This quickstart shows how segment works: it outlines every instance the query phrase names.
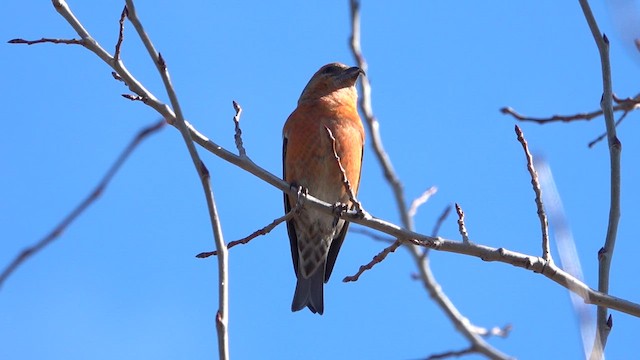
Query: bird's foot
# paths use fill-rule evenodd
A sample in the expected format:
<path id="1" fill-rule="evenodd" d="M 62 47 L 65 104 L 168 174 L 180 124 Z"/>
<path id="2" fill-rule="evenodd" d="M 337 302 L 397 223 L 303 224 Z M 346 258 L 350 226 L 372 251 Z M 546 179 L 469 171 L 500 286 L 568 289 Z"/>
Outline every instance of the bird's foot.
<path id="1" fill-rule="evenodd" d="M 296 188 L 297 190 L 296 208 L 300 209 L 303 206 L 308 194 L 309 194 L 308 189 L 296 183 L 292 183 L 291 186 L 292 189 Z"/>
<path id="2" fill-rule="evenodd" d="M 339 202 L 336 202 L 332 207 L 332 211 L 334 215 L 334 219 L 333 226 L 336 227 L 341 216 L 349 210 L 349 206 L 347 204 Z"/>

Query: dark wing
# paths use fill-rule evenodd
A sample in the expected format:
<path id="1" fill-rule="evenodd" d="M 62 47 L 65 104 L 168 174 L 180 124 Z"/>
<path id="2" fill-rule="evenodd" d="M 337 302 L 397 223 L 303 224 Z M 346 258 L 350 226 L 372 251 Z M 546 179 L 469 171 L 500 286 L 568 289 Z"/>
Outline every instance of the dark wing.
<path id="1" fill-rule="evenodd" d="M 294 220 L 292 219 L 287 221 L 287 230 L 290 242 L 291 252 L 294 269 L 296 276 L 298 276 L 298 253 L 297 236 L 295 230 L 294 224 Z M 287 143 L 287 139 L 285 136 L 283 139 L 283 157 L 282 161 L 283 171 L 283 178 L 286 182 L 286 163 Z M 284 202 L 285 214 L 291 211 L 291 207 L 288 194 L 284 192 Z"/>
<path id="2" fill-rule="evenodd" d="M 325 276 L 324 283 L 328 282 L 335 264 L 336 260 L 342 244 L 344 240 L 350 223 L 349 222 L 345 222 L 340 232 L 333 240 L 330 247 L 327 257 L 325 271 Z M 362 164 L 364 149 L 364 145 L 361 151 L 361 164 Z M 359 180 L 361 177 L 362 167 L 360 167 L 360 175 Z"/>
<path id="3" fill-rule="evenodd" d="M 336 259 L 347 232 L 350 222 L 345 222 L 340 232 L 333 240 L 329 249 L 326 262 L 324 282 L 327 283 L 330 277 L 335 264 Z"/>

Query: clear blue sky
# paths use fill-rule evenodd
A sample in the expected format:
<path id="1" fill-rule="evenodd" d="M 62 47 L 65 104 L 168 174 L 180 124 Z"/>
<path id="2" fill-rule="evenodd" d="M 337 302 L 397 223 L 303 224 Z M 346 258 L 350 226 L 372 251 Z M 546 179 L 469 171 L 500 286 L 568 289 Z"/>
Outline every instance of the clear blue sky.
<path id="1" fill-rule="evenodd" d="M 464 207 L 469 235 L 477 243 L 540 255 L 540 231 L 525 161 L 513 130 L 514 120 L 497 111 L 504 105 L 530 115 L 570 114 L 598 109 L 602 88 L 598 54 L 577 1 L 546 1 L 530 2 L 364 2 L 362 9 L 362 40 L 373 90 L 373 105 L 387 150 L 411 200 L 433 184 L 440 190 L 416 215 L 417 230 L 428 233 L 443 207 L 456 201 Z M 0 359 L 209 359 L 217 357 L 214 321 L 217 297 L 215 259 L 197 260 L 195 254 L 213 249 L 205 203 L 198 179 L 178 131 L 168 127 L 142 144 L 96 203 L 51 246 L 21 266 L 0 291 Z M 77 36 L 46 0 L 4 3 L 1 17 L 4 119 L 0 139 L 0 266 L 7 264 L 19 251 L 47 234 L 92 188 L 137 130 L 159 118 L 149 107 L 120 97 L 128 89 L 112 79 L 109 68 L 90 52 L 78 46 L 44 44 L 31 46 L 5 44 L 10 38 L 73 37 Z M 232 99 L 242 104 L 244 140 L 250 158 L 276 175 L 281 173 L 281 127 L 310 76 L 324 63 L 337 61 L 354 64 L 348 48 L 349 21 L 348 2 L 178 1 L 137 1 L 138 12 L 150 36 L 166 60 L 187 118 L 202 132 L 226 148 L 233 149 Z M 340 282 L 385 246 L 357 233 L 348 235 L 330 282 L 325 288 L 325 316 L 289 312 L 295 283 L 285 228 L 281 226 L 268 235 L 230 251 L 230 346 L 234 359 L 409 359 L 468 346 L 412 277 L 416 267 L 402 248 L 355 283 Z M 566 290 L 544 277 L 502 263 L 486 263 L 476 258 L 436 252 L 431 255 L 435 275 L 458 309 L 477 326 L 514 326 L 509 338 L 489 340 L 500 350 L 522 359 L 580 359 L 582 344 Z M 589 150 L 586 144 L 604 131 L 603 118 L 570 124 L 521 124 L 532 150 L 551 164 L 574 236 L 588 285 L 597 285 L 597 252 L 604 240 L 609 202 L 609 154 L 604 142 Z M 226 240 L 238 240 L 283 214 L 281 193 L 215 156 L 200 151 L 211 173 Z M 611 294 L 640 302 L 636 265 L 640 244 L 637 239 L 640 127 L 637 114 L 631 114 L 618 130 L 622 145 L 622 216 L 612 269 Z M 622 98 L 638 93 L 639 55 L 628 39 L 640 34 L 614 24 L 621 21 L 602 0 L 591 3 L 602 30 L 610 36 L 614 91 Z M 112 53 L 123 1 L 70 1 L 70 5 L 92 35 Z M 366 148 L 360 198 L 366 209 L 375 216 L 398 223 L 395 204 L 371 150 Z M 122 58 L 133 74 L 161 99 L 167 99 L 158 76 L 131 26 L 127 23 Z M 607 347 L 609 359 L 629 358 L 639 353 L 640 320 L 614 311 L 614 327 Z M 455 218 L 450 217 L 442 228 L 441 236 L 459 240 Z"/>

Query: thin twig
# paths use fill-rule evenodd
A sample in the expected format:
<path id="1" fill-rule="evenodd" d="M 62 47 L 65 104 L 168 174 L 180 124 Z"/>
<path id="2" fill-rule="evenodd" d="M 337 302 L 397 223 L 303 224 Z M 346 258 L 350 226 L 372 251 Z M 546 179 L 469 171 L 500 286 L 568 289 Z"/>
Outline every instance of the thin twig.
<path id="1" fill-rule="evenodd" d="M 607 132 L 605 131 L 604 133 L 599 136 L 595 139 L 588 143 L 588 147 L 590 148 L 607 137 Z M 617 128 L 620 123 L 625 119 L 630 112 L 631 111 L 625 111 L 618 119 L 615 124 L 616 128 Z"/>
<path id="2" fill-rule="evenodd" d="M 463 211 L 461 207 L 458 203 L 455 203 L 455 207 L 458 218 L 457 222 L 458 224 L 459 232 L 461 235 L 464 243 L 468 243 L 470 242 L 467 230 L 464 222 L 464 218 L 465 216 Z"/>
<path id="3" fill-rule="evenodd" d="M 240 118 L 242 111 L 241 106 L 235 101 L 233 101 L 233 106 L 236 113 L 233 118 L 234 123 L 235 127 L 235 134 L 234 136 L 236 147 L 238 150 L 240 157 L 246 157 L 246 151 L 243 145 L 242 135 L 242 131 L 240 127 Z"/>
<path id="4" fill-rule="evenodd" d="M 599 257 L 599 269 L 598 290 L 603 293 L 608 293 L 609 289 L 610 269 L 616 240 L 620 214 L 620 183 L 621 171 L 620 167 L 621 149 L 621 144 L 617 136 L 615 122 L 613 114 L 613 98 L 610 61 L 609 56 L 609 42 L 607 36 L 601 32 L 587 0 L 578 0 L 597 46 L 600 58 L 603 87 L 603 92 L 600 105 L 604 114 L 609 148 L 611 169 L 610 176 L 610 204 L 609 217 L 603 255 Z M 590 358 L 594 360 L 603 358 L 607 340 L 611 327 L 611 318 L 606 307 L 599 306 L 597 312 L 597 333 Z"/>
<path id="5" fill-rule="evenodd" d="M 354 228 L 349 230 L 350 233 L 358 233 L 366 236 L 374 240 L 384 242 L 390 244 L 397 240 L 388 236 L 381 235 L 377 232 L 375 232 L 365 227 L 356 227 Z"/>
<path id="6" fill-rule="evenodd" d="M 36 40 L 27 40 L 19 38 L 15 38 L 17 39 L 12 39 L 7 42 L 10 44 L 22 44 L 31 45 L 44 43 L 63 44 L 80 45 L 84 45 L 84 42 L 82 40 L 74 39 L 65 39 L 47 38 L 43 38 Z"/>
<path id="7" fill-rule="evenodd" d="M 371 269 L 377 264 L 383 261 L 389 254 L 393 252 L 402 244 L 401 240 L 396 240 L 390 245 L 374 256 L 372 260 L 368 263 L 364 265 L 360 266 L 360 267 L 357 273 L 351 276 L 346 276 L 343 280 L 343 282 L 353 282 L 357 281 L 362 274 L 366 271 Z"/>
<path id="8" fill-rule="evenodd" d="M 431 233 L 434 237 L 438 235 L 442 225 L 446 219 L 449 215 L 452 208 L 452 204 L 451 206 L 450 204 L 445 207 L 435 223 Z"/>
<path id="9" fill-rule="evenodd" d="M 365 216 L 365 212 L 362 207 L 361 203 L 357 199 L 355 193 L 347 176 L 345 170 L 343 166 L 340 158 L 337 152 L 336 139 L 332 132 L 329 128 L 325 126 L 328 136 L 332 144 L 332 151 L 340 172 L 341 174 L 343 185 L 348 195 L 351 202 L 352 202 L 357 213 L 364 217 Z"/>
<path id="10" fill-rule="evenodd" d="M 155 64 L 163 82 L 176 116 L 174 125 L 179 131 L 182 136 L 199 177 L 205 195 L 216 248 L 218 252 L 217 258 L 218 262 L 218 309 L 216 318 L 219 358 L 223 360 L 229 359 L 228 325 L 228 288 L 229 284 L 228 273 L 228 251 L 223 236 L 209 171 L 201 159 L 195 146 L 193 139 L 185 121 L 178 98 L 170 78 L 166 63 L 161 54 L 157 52 L 138 17 L 132 0 L 127 0 L 127 15 Z"/>
<path id="11" fill-rule="evenodd" d="M 371 88 L 368 77 L 364 76 L 361 82 L 361 94 L 359 105 L 372 139 L 371 144 L 387 181 L 392 188 L 400 217 L 405 228 L 410 230 L 414 230 L 414 219 L 410 214 L 407 208 L 403 186 L 394 170 L 390 159 L 383 146 L 379 130 L 379 123 L 374 115 L 371 104 Z M 475 334 L 466 327 L 461 315 L 440 289 L 436 289 L 438 285 L 433 279 L 427 257 L 421 249 L 415 246 L 406 246 L 413 257 L 420 272 L 423 283 L 428 292 L 456 326 L 461 333 L 467 338 L 478 351 L 493 359 L 504 359 L 508 357 L 492 347 L 481 338 Z M 367 73 L 368 65 L 361 51 L 360 32 L 360 0 L 350 0 L 351 22 L 351 30 L 350 45 L 352 53 L 359 67 Z M 407 239 L 402 237 L 395 237 L 399 239 Z"/>
<path id="12" fill-rule="evenodd" d="M 115 48 L 114 57 L 114 61 L 118 62 L 119 60 L 120 62 L 121 47 L 124 37 L 124 26 L 125 20 L 128 14 L 127 6 L 125 5 L 121 14 L 119 21 L 119 28 L 118 39 Z"/>
<path id="13" fill-rule="evenodd" d="M 454 350 L 432 355 L 426 358 L 425 360 L 437 360 L 455 357 L 459 357 L 477 352 L 477 351 L 474 346 L 471 346 L 467 348 L 462 350 Z"/>
<path id="14" fill-rule="evenodd" d="M 130 155 L 144 139 L 161 129 L 165 123 L 164 119 L 157 122 L 140 130 L 118 157 L 105 174 L 97 185 L 80 204 L 67 215 L 52 231 L 39 241 L 33 245 L 26 248 L 0 273 L 0 288 L 11 274 L 22 264 L 27 260 L 44 249 L 54 241 L 91 205 L 103 194 L 112 179 Z"/>
<path id="15" fill-rule="evenodd" d="M 233 248 L 238 245 L 243 245 L 248 243 L 255 238 L 259 236 L 263 236 L 269 233 L 277 226 L 281 223 L 289 220 L 295 216 L 295 212 L 298 211 L 297 205 L 284 215 L 276 219 L 266 226 L 241 239 L 232 241 L 227 244 L 227 249 Z M 212 256 L 216 256 L 218 253 L 217 249 L 216 251 L 207 252 L 203 252 L 196 255 L 196 258 L 206 258 Z"/>
<path id="16" fill-rule="evenodd" d="M 517 111 L 510 107 L 504 107 L 499 110 L 500 112 L 506 115 L 510 115 L 517 120 L 525 122 L 532 122 L 540 124 L 544 124 L 554 122 L 570 122 L 583 120 L 588 121 L 600 116 L 604 113 L 602 109 L 584 113 L 578 113 L 570 115 L 553 115 L 549 117 L 532 117 L 520 114 Z M 630 112 L 637 109 L 640 105 L 640 94 L 633 98 L 619 98 L 612 94 L 613 99 L 617 105 L 613 106 L 613 112 L 623 111 L 624 112 Z"/>
<path id="17" fill-rule="evenodd" d="M 441 227 L 446 219 L 449 215 L 451 211 L 452 207 L 452 205 L 448 204 L 443 210 L 440 215 L 437 219 L 432 229 L 431 236 L 435 237 L 438 236 Z M 421 259 L 423 259 L 428 256 L 429 252 L 430 249 L 426 248 L 425 250 L 424 248 L 422 255 L 421 254 Z"/>
<path id="18" fill-rule="evenodd" d="M 437 187 L 433 186 L 432 186 L 424 192 L 417 198 L 413 200 L 408 210 L 408 213 L 409 217 L 414 218 L 417 213 L 418 208 L 422 205 L 426 203 L 430 198 L 432 196 L 437 192 Z"/>
<path id="19" fill-rule="evenodd" d="M 517 137 L 523 148 L 527 163 L 527 168 L 531 178 L 531 182 L 535 195 L 535 201 L 541 228 L 542 240 L 542 257 L 548 261 L 552 261 L 550 251 L 549 237 L 548 220 L 543 204 L 541 187 L 538 179 L 538 175 L 535 169 L 532 156 L 529 150 L 527 142 L 522 131 L 517 124 L 515 126 L 515 130 Z"/>
<path id="20" fill-rule="evenodd" d="M 527 122 L 532 122 L 540 124 L 544 124 L 554 122 L 570 122 L 578 120 L 590 120 L 599 116 L 603 114 L 601 110 L 599 110 L 586 113 L 578 113 L 571 115 L 553 115 L 549 117 L 531 117 L 520 114 L 510 107 L 504 107 L 500 109 L 500 113 L 510 115 L 516 119 L 520 121 Z"/>

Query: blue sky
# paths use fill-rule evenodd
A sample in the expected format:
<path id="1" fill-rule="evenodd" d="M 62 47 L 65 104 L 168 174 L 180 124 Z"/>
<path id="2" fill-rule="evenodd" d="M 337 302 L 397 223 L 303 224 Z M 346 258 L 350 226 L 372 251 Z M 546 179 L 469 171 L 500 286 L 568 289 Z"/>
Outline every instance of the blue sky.
<path id="1" fill-rule="evenodd" d="M 417 230 L 428 234 L 443 208 L 456 201 L 464 207 L 470 238 L 477 243 L 540 255 L 539 225 L 524 156 L 513 130 L 514 120 L 497 111 L 505 105 L 534 117 L 597 110 L 602 90 L 599 56 L 577 2 L 544 1 L 534 2 L 365 2 L 362 6 L 362 44 L 373 89 L 373 108 L 380 122 L 384 143 L 410 200 L 432 185 L 440 190 L 415 216 Z M 216 261 L 196 259 L 195 254 L 213 249 L 206 207 L 198 179 L 178 132 L 168 127 L 142 143 L 99 200 L 52 245 L 20 267 L 0 290 L 0 359 L 208 359 L 215 356 Z M 140 18 L 167 63 L 184 112 L 193 125 L 220 145 L 233 149 L 232 99 L 241 104 L 245 148 L 254 162 L 277 175 L 281 173 L 281 128 L 309 77 L 323 64 L 336 61 L 354 65 L 347 43 L 350 29 L 347 1 L 323 2 L 176 2 L 136 1 Z M 3 64 L 4 129 L 0 134 L 0 267 L 8 263 L 20 250 L 47 234 L 93 187 L 136 132 L 159 117 L 143 104 L 121 98 L 127 89 L 112 79 L 109 68 L 84 47 L 64 45 L 11 45 L 3 42 L 0 51 Z M 232 358 L 324 359 L 328 358 L 411 359 L 468 346 L 411 275 L 417 270 L 402 248 L 355 283 L 341 283 L 385 246 L 360 234 L 349 233 L 325 293 L 325 315 L 289 311 L 295 284 L 285 227 L 280 226 L 268 235 L 230 251 L 230 342 Z M 478 326 L 514 326 L 508 339 L 489 339 L 499 350 L 521 359 L 582 357 L 579 330 L 565 289 L 543 277 L 511 266 L 453 254 L 433 252 L 431 261 L 437 280 L 462 313 Z M 597 285 L 597 252 L 604 242 L 609 202 L 609 154 L 604 142 L 589 150 L 586 144 L 605 130 L 602 117 L 591 121 L 551 125 L 520 124 L 533 152 L 550 162 L 589 286 Z M 241 238 L 282 215 L 282 195 L 277 190 L 205 151 L 200 152 L 211 173 L 226 241 Z M 618 129 L 622 145 L 622 215 L 612 269 L 611 294 L 637 302 L 640 291 L 635 265 L 640 247 L 635 235 L 639 176 L 638 116 L 632 113 Z M 610 36 L 614 91 L 620 98 L 636 95 L 640 56 L 629 40 L 639 35 L 624 19 L 637 19 L 635 11 L 614 12 L 610 5 L 618 2 L 593 1 L 592 6 L 602 30 Z M 1 16 L 3 39 L 77 36 L 47 1 L 28 1 L 6 3 Z M 112 53 L 123 1 L 70 1 L 69 5 L 90 33 Z M 393 198 L 370 148 L 366 147 L 360 198 L 366 210 L 378 217 L 399 223 Z M 134 75 L 161 100 L 168 101 L 159 77 L 130 24 L 126 25 L 122 59 Z M 639 353 L 640 320 L 614 311 L 614 327 L 607 346 L 607 358 L 618 359 Z M 455 218 L 450 217 L 440 230 L 443 237 L 459 240 Z"/>

